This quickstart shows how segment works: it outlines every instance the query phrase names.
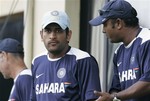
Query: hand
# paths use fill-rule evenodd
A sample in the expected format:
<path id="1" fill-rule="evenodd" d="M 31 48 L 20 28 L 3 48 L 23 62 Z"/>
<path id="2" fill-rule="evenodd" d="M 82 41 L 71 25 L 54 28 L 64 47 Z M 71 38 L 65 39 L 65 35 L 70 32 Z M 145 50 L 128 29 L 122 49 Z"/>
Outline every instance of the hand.
<path id="1" fill-rule="evenodd" d="M 95 101 L 113 101 L 113 98 L 109 93 L 103 92 L 94 91 L 94 93 L 97 97 L 98 96 L 100 97 Z"/>

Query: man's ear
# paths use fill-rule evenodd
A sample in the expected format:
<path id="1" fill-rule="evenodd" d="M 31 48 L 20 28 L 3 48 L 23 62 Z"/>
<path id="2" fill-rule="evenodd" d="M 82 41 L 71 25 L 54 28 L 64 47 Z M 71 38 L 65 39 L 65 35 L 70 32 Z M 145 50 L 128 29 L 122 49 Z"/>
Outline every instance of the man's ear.
<path id="1" fill-rule="evenodd" d="M 120 29 L 122 28 L 124 24 L 123 20 L 122 20 L 119 18 L 116 19 L 117 28 Z"/>
<path id="2" fill-rule="evenodd" d="M 1 57 L 4 61 L 4 58 L 6 60 L 7 59 L 7 55 L 9 55 L 4 51 L 2 51 L 1 53 Z"/>
<path id="3" fill-rule="evenodd" d="M 40 32 L 41 40 L 42 42 L 43 40 L 43 28 Z"/>
<path id="4" fill-rule="evenodd" d="M 69 42 L 71 38 L 72 34 L 72 31 L 70 29 L 67 35 L 67 41 Z"/>

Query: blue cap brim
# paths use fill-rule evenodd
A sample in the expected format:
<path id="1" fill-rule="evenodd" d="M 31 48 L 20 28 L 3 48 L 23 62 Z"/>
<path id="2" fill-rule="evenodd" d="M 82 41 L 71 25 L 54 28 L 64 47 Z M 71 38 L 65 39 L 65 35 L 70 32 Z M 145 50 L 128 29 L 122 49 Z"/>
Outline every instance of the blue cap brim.
<path id="1" fill-rule="evenodd" d="M 89 21 L 89 25 L 90 24 L 94 26 L 97 26 L 102 24 L 108 19 L 106 18 L 101 17 L 103 16 L 99 16 Z"/>

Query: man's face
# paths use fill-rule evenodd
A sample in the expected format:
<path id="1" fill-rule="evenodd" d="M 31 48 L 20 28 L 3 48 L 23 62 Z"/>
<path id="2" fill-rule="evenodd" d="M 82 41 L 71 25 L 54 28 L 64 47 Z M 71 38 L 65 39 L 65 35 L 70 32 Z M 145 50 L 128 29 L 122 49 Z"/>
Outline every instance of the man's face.
<path id="1" fill-rule="evenodd" d="M 110 39 L 111 42 L 114 43 L 122 42 L 122 37 L 121 39 L 122 35 L 122 34 L 120 30 L 120 20 L 118 21 L 117 19 L 116 21 L 111 19 L 107 20 L 103 25 L 103 33 L 105 33 L 108 39 Z"/>
<path id="2" fill-rule="evenodd" d="M 67 45 L 68 47 L 68 43 L 70 40 L 71 36 L 70 32 L 68 33 L 67 34 L 65 29 L 64 31 L 58 24 L 54 23 L 51 24 L 50 23 L 47 27 L 46 25 L 46 28 L 41 31 L 41 37 L 47 50 L 52 54 L 57 54 L 55 55 L 62 54 L 60 53 L 64 50 Z"/>
<path id="3" fill-rule="evenodd" d="M 7 53 L 5 52 L 0 52 L 0 71 L 5 79 L 9 79 L 10 78 L 9 75 L 9 69 L 7 63 L 8 65 L 7 61 L 7 57 L 6 59 Z"/>

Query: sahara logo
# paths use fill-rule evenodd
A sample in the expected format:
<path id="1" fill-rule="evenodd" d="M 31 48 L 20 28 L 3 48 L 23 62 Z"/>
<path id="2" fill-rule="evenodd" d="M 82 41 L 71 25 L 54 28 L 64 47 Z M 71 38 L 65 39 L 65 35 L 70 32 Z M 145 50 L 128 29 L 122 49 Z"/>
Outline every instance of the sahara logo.
<path id="1" fill-rule="evenodd" d="M 119 72 L 120 83 L 121 82 L 122 82 L 136 79 L 136 77 L 137 79 L 136 74 L 139 70 L 139 68 L 134 68 L 132 69 L 127 69 L 129 70 Z"/>

